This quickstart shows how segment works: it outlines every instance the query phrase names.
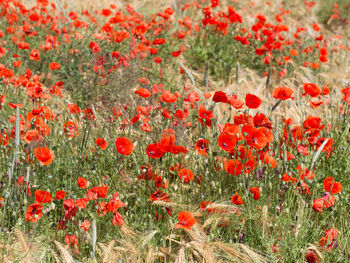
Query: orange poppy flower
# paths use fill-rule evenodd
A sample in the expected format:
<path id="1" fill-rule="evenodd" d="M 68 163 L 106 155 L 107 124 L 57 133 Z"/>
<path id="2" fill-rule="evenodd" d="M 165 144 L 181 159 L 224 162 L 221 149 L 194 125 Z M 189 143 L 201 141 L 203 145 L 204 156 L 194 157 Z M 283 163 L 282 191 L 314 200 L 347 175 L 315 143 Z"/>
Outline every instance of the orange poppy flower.
<path id="1" fill-rule="evenodd" d="M 133 151 L 133 145 L 131 141 L 127 138 L 123 137 L 118 137 L 115 142 L 116 148 L 118 153 L 123 154 L 121 155 L 130 156 Z"/>
<path id="2" fill-rule="evenodd" d="M 65 198 L 67 194 L 66 193 L 65 191 L 61 190 L 60 190 L 56 192 L 55 197 L 57 200 L 61 200 Z"/>
<path id="3" fill-rule="evenodd" d="M 235 176 L 241 174 L 242 172 L 243 166 L 241 161 L 236 159 L 230 159 L 225 165 L 225 171 L 230 174 Z"/>
<path id="4" fill-rule="evenodd" d="M 35 194 L 35 201 L 38 203 L 49 203 L 53 201 L 53 199 L 50 193 L 51 192 L 46 191 L 36 190 L 34 194 Z"/>
<path id="5" fill-rule="evenodd" d="M 194 217 L 190 212 L 185 211 L 178 213 L 178 217 L 179 223 L 178 222 L 175 226 L 175 228 L 180 229 L 184 229 L 191 230 L 191 228 L 196 222 L 195 218 Z"/>
<path id="6" fill-rule="evenodd" d="M 189 169 L 181 169 L 178 174 L 180 179 L 183 179 L 184 183 L 188 183 L 194 179 L 194 175 L 192 171 Z"/>
<path id="7" fill-rule="evenodd" d="M 29 57 L 30 59 L 36 61 L 40 60 L 40 54 L 39 50 L 33 49 L 32 49 L 30 54 Z"/>
<path id="8" fill-rule="evenodd" d="M 53 70 L 57 70 L 62 66 L 60 64 L 56 62 L 53 62 L 49 64 L 49 69 Z"/>
<path id="9" fill-rule="evenodd" d="M 54 152 L 49 149 L 50 148 L 44 147 L 38 147 L 34 149 L 34 153 L 39 162 L 41 166 L 45 166 L 51 164 L 53 160 L 55 157 Z"/>
<path id="10" fill-rule="evenodd" d="M 144 88 L 139 88 L 139 89 L 134 92 L 134 93 L 139 95 L 140 96 L 144 98 L 147 98 L 151 96 L 151 92 L 148 90 Z"/>
<path id="11" fill-rule="evenodd" d="M 108 143 L 102 138 L 98 138 L 96 139 L 96 143 L 102 150 L 106 150 L 107 146 L 108 148 Z"/>
<path id="12" fill-rule="evenodd" d="M 29 206 L 26 211 L 25 220 L 28 221 L 32 222 L 32 223 L 36 222 L 40 220 L 43 214 L 42 212 L 43 208 L 44 208 L 42 204 L 39 203 L 37 204 L 38 203 L 34 204 L 29 205 Z"/>
<path id="13" fill-rule="evenodd" d="M 43 135 L 42 137 L 39 133 L 39 131 L 35 130 L 29 130 L 25 135 L 23 139 L 24 139 L 24 141 L 28 143 L 40 141 L 43 139 Z"/>
<path id="14" fill-rule="evenodd" d="M 259 188 L 260 187 L 250 187 L 249 191 L 250 189 L 250 191 L 253 195 L 253 199 L 256 200 L 260 199 L 261 194 Z"/>
<path id="15" fill-rule="evenodd" d="M 88 231 L 90 227 L 91 224 L 90 223 L 88 220 L 84 220 L 80 226 L 80 228 L 85 229 L 83 230 Z"/>
<path id="16" fill-rule="evenodd" d="M 255 109 L 259 107 L 261 105 L 261 101 L 260 98 L 252 94 L 246 94 L 245 101 L 247 107 L 251 109 Z"/>
<path id="17" fill-rule="evenodd" d="M 334 178 L 332 177 L 327 177 L 324 181 L 324 188 L 326 192 L 330 192 L 332 194 L 336 194 L 342 191 L 342 184 L 338 182 L 335 182 Z"/>
<path id="18" fill-rule="evenodd" d="M 285 87 L 278 87 L 274 89 L 273 93 L 273 97 L 276 99 L 285 100 L 290 99 L 288 98 L 294 99 L 294 97 L 290 97 L 293 95 L 293 90 L 291 88 Z"/>
<path id="19" fill-rule="evenodd" d="M 168 90 L 163 90 L 162 94 L 160 98 L 160 100 L 168 103 L 173 103 L 177 101 L 177 96 L 173 94 Z"/>
<path id="20" fill-rule="evenodd" d="M 238 193 L 237 191 L 235 196 L 232 196 L 232 203 L 233 203 L 239 206 L 240 205 L 244 204 L 244 201 L 243 201 Z"/>
<path id="21" fill-rule="evenodd" d="M 86 179 L 82 177 L 78 177 L 78 183 L 77 181 L 78 186 L 82 189 L 85 189 L 87 185 L 87 181 Z"/>

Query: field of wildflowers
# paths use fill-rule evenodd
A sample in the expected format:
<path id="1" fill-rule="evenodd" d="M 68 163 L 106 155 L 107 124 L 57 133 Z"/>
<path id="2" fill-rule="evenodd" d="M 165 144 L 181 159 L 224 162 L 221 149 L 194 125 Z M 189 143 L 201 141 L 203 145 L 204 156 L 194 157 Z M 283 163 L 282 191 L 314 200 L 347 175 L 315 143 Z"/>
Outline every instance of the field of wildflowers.
<path id="1" fill-rule="evenodd" d="M 38 0 L 34 1 L 0 0 L 0 262 L 298 262 L 350 262 L 350 58 L 350 26 L 346 10 L 350 3 L 346 1 L 257 1 L 239 0 L 157 1 L 112 2 L 97 8 L 73 8 L 64 1 Z"/>

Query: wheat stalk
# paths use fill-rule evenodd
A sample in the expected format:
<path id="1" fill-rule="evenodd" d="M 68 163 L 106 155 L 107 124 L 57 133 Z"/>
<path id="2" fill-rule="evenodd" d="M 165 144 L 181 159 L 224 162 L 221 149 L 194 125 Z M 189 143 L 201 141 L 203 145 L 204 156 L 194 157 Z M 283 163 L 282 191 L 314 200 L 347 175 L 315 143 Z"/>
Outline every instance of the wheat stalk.
<path id="1" fill-rule="evenodd" d="M 74 263 L 74 259 L 73 258 L 67 250 L 60 242 L 56 241 L 54 241 L 54 243 L 59 250 L 61 254 L 63 257 L 65 263 Z"/>

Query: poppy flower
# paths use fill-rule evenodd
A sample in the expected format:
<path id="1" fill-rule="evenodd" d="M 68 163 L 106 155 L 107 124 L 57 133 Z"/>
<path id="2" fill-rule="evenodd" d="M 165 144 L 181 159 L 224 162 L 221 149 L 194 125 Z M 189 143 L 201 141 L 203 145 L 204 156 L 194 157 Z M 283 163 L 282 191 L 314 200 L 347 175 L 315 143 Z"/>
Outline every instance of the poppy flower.
<path id="1" fill-rule="evenodd" d="M 194 148 L 199 154 L 203 156 L 207 156 L 207 153 L 209 144 L 209 140 L 207 139 L 199 139 L 196 143 L 194 147 Z"/>
<path id="2" fill-rule="evenodd" d="M 183 211 L 178 214 L 178 216 L 179 224 L 178 222 L 175 226 L 175 228 L 180 229 L 184 229 L 191 230 L 191 228 L 196 222 L 195 218 L 194 217 L 191 213 L 187 211 Z"/>
<path id="3" fill-rule="evenodd" d="M 177 101 L 177 96 L 173 94 L 168 90 L 163 90 L 162 94 L 160 98 L 160 100 L 168 103 L 173 103 Z"/>
<path id="4" fill-rule="evenodd" d="M 336 240 L 339 234 L 339 231 L 336 229 L 327 229 L 323 237 L 320 239 L 319 243 L 319 247 L 320 247 L 322 251 L 322 249 L 327 246 L 327 249 L 328 251 L 332 249 L 336 244 Z M 328 243 L 328 247 L 327 245 Z"/>
<path id="5" fill-rule="evenodd" d="M 316 84 L 310 83 L 304 83 L 304 90 L 305 94 L 310 95 L 312 97 L 316 97 L 320 95 L 321 94 L 321 90 L 320 89 Z"/>
<path id="6" fill-rule="evenodd" d="M 183 183 L 188 183 L 194 179 L 194 175 L 192 171 L 189 169 L 181 169 L 179 172 L 179 178 L 183 180 L 185 182 Z"/>
<path id="7" fill-rule="evenodd" d="M 35 194 L 35 201 L 38 203 L 49 203 L 53 201 L 53 199 L 50 193 L 51 192 L 46 191 L 36 190 L 34 194 Z"/>
<path id="8" fill-rule="evenodd" d="M 114 225 L 119 224 L 117 225 L 123 226 L 124 224 L 124 219 L 122 215 L 118 212 L 115 212 L 113 215 L 112 224 Z"/>
<path id="9" fill-rule="evenodd" d="M 261 101 L 260 98 L 252 94 L 246 94 L 245 101 L 247 107 L 251 109 L 255 109 L 259 107 L 261 105 Z"/>
<path id="10" fill-rule="evenodd" d="M 163 201 L 167 202 L 171 200 L 170 199 L 168 195 L 161 190 L 159 190 L 155 192 L 150 195 L 150 200 L 151 202 L 158 201 Z"/>
<path id="11" fill-rule="evenodd" d="M 157 158 L 161 158 L 165 153 L 162 149 L 158 143 L 153 143 L 155 144 L 149 144 L 146 149 L 146 152 L 149 157 L 157 159 Z"/>
<path id="12" fill-rule="evenodd" d="M 82 189 L 85 189 L 87 185 L 87 181 L 86 179 L 82 177 L 78 177 L 78 183 L 77 181 L 78 186 Z"/>
<path id="13" fill-rule="evenodd" d="M 219 91 L 215 92 L 215 93 L 212 99 L 215 102 L 219 102 L 226 103 L 228 102 L 228 98 L 225 92 Z"/>
<path id="14" fill-rule="evenodd" d="M 65 198 L 67 194 L 66 193 L 65 191 L 61 190 L 60 190 L 56 192 L 55 197 L 57 200 L 61 200 Z"/>
<path id="15" fill-rule="evenodd" d="M 127 138 L 123 137 L 118 137 L 115 142 L 116 148 L 118 153 L 123 154 L 121 155 L 130 156 L 133 151 L 133 145 L 131 141 Z"/>
<path id="16" fill-rule="evenodd" d="M 102 138 L 98 138 L 96 139 L 96 143 L 102 150 L 106 150 L 107 146 L 108 148 L 108 143 Z"/>
<path id="17" fill-rule="evenodd" d="M 64 216 L 66 221 L 70 220 L 72 216 L 73 217 L 74 217 L 78 211 L 78 207 L 74 201 L 73 199 L 66 199 L 63 204 L 64 206 L 65 214 Z"/>
<path id="18" fill-rule="evenodd" d="M 32 49 L 30 54 L 29 57 L 30 59 L 36 61 L 40 60 L 40 54 L 39 50 L 33 49 Z"/>
<path id="19" fill-rule="evenodd" d="M 38 130 L 29 130 L 25 135 L 23 139 L 24 139 L 24 141 L 28 143 L 28 144 L 32 142 L 37 142 L 43 140 L 43 136 L 41 136 Z"/>
<path id="20" fill-rule="evenodd" d="M 324 188 L 326 192 L 330 192 L 332 194 L 336 194 L 342 191 L 342 184 L 338 182 L 335 182 L 334 178 L 332 177 L 327 177 L 324 181 Z"/>
<path id="21" fill-rule="evenodd" d="M 251 132 L 250 140 L 251 139 L 250 145 L 255 148 L 259 150 L 264 148 L 267 144 L 267 138 L 265 134 L 259 127 L 259 129 L 255 129 L 254 127 L 252 134 Z"/>
<path id="22" fill-rule="evenodd" d="M 31 223 L 37 222 L 40 220 L 43 214 L 42 212 L 43 208 L 44 208 L 42 204 L 38 203 L 33 204 L 29 205 L 26 211 L 25 220 L 28 221 L 33 222 Z"/>
<path id="23" fill-rule="evenodd" d="M 60 64 L 56 62 L 53 62 L 49 64 L 49 69 L 53 70 L 57 70 L 62 66 Z"/>
<path id="24" fill-rule="evenodd" d="M 84 220 L 80 226 L 80 228 L 85 229 L 83 230 L 88 231 L 90 227 L 91 223 L 87 220 Z"/>
<path id="25" fill-rule="evenodd" d="M 38 147 L 34 149 L 34 153 L 39 162 L 41 166 L 45 166 L 51 164 L 53 160 L 55 157 L 54 152 L 49 149 L 50 148 L 44 147 Z"/>
<path id="26" fill-rule="evenodd" d="M 225 165 L 225 170 L 230 174 L 235 176 L 241 174 L 242 172 L 243 166 L 241 161 L 236 159 L 230 159 Z"/>
<path id="27" fill-rule="evenodd" d="M 144 98 L 147 98 L 151 96 L 151 92 L 148 90 L 144 88 L 139 88 L 139 89 L 134 92 L 134 93 L 139 95 L 140 96 Z"/>
<path id="28" fill-rule="evenodd" d="M 230 133 L 222 132 L 218 138 L 218 144 L 220 148 L 228 152 L 232 151 L 236 146 L 236 137 L 233 135 L 228 134 Z"/>
<path id="29" fill-rule="evenodd" d="M 293 90 L 291 88 L 285 87 L 278 87 L 274 89 L 273 93 L 273 97 L 276 99 L 285 100 L 290 99 L 288 98 L 294 99 L 294 97 L 290 97 L 293 95 Z"/>
<path id="30" fill-rule="evenodd" d="M 310 249 L 308 249 L 305 256 L 307 263 L 320 263 L 320 261 L 317 255 L 314 250 Z"/>
<path id="31" fill-rule="evenodd" d="M 182 51 L 180 50 L 176 51 L 171 52 L 171 54 L 173 57 L 177 57 L 180 56 L 180 55 Z"/>
<path id="32" fill-rule="evenodd" d="M 250 187 L 249 191 L 250 189 L 250 191 L 253 195 L 253 199 L 256 200 L 260 199 L 261 194 L 259 188 L 260 187 Z"/>
<path id="33" fill-rule="evenodd" d="M 312 205 L 313 210 L 319 213 L 321 213 L 323 210 L 323 208 L 328 208 L 333 206 L 335 202 L 335 197 L 333 196 L 328 192 L 322 197 L 317 199 L 316 198 L 313 202 L 313 207 Z"/>
<path id="34" fill-rule="evenodd" d="M 244 200 L 243 202 L 239 194 L 238 193 L 237 191 L 235 196 L 232 196 L 232 203 L 233 203 L 239 206 L 240 205 L 244 204 Z"/>
<path id="35" fill-rule="evenodd" d="M 311 107 L 315 109 L 319 107 L 319 106 L 323 104 L 323 101 L 311 101 L 309 102 Z"/>

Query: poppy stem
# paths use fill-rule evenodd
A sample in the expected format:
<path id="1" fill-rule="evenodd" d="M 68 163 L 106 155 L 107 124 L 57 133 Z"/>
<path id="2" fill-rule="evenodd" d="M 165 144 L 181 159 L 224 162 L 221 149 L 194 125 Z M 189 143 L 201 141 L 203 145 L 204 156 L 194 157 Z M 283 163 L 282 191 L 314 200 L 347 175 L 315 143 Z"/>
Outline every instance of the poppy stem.
<path id="1" fill-rule="evenodd" d="M 282 101 L 283 100 L 278 100 L 276 104 L 275 102 L 275 105 L 272 107 L 271 112 L 272 113 L 279 105 Z"/>

